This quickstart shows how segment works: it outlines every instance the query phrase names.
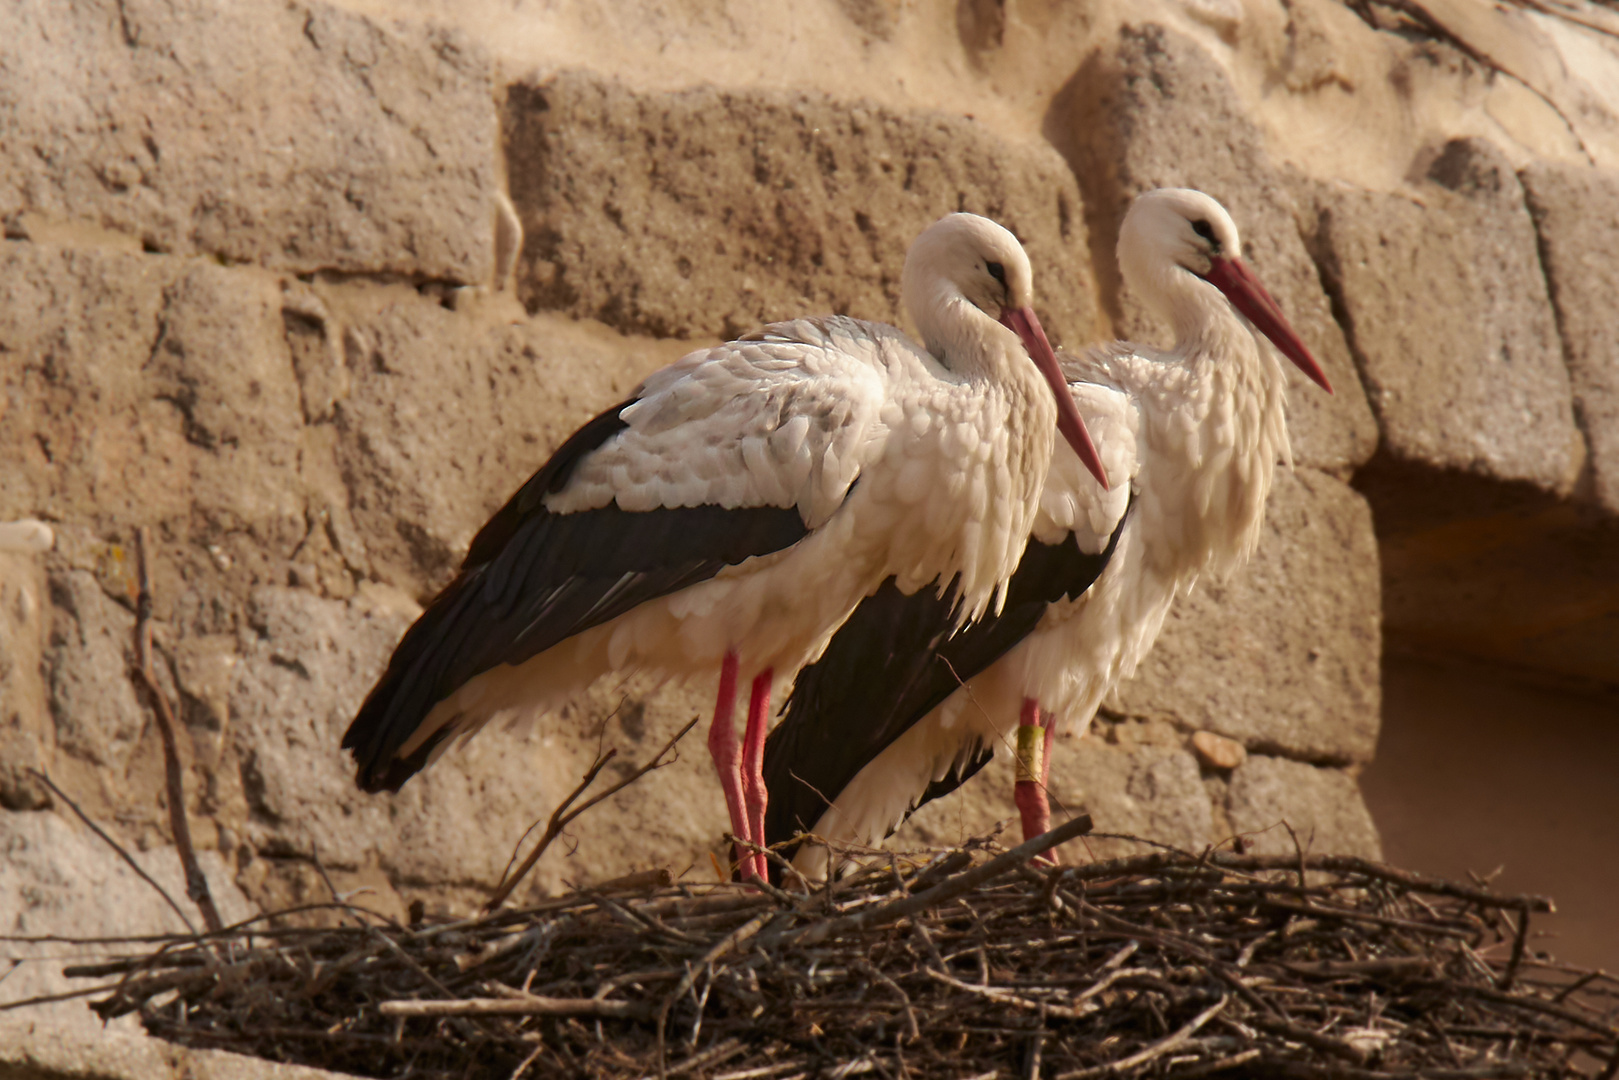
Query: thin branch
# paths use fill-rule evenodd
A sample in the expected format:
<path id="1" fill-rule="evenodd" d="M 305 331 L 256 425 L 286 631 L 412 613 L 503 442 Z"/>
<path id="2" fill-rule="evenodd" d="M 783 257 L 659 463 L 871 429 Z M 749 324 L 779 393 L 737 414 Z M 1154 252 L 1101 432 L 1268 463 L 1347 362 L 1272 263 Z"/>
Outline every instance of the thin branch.
<path id="1" fill-rule="evenodd" d="M 485 912 L 492 912 L 501 906 L 520 882 L 530 871 L 553 841 L 579 816 L 649 773 L 673 763 L 679 758 L 665 759 L 675 746 L 701 719 L 695 716 L 663 745 L 654 757 L 606 790 L 570 810 L 570 806 L 591 786 L 609 761 L 616 755 L 616 748 L 598 756 L 580 783 L 555 809 L 537 845 L 511 875 L 505 875 L 484 906 Z"/>
<path id="2" fill-rule="evenodd" d="M 99 826 L 41 770 L 29 768 L 28 772 L 43 783 L 53 794 L 67 805 L 91 831 L 109 845 L 139 877 L 157 891 L 191 933 L 196 934 L 195 926 L 170 894 L 136 862 L 130 854 Z"/>
<path id="3" fill-rule="evenodd" d="M 187 886 L 187 895 L 196 904 L 210 933 L 220 933 L 224 925 L 210 892 L 206 877 L 197 859 L 186 814 L 182 772 L 175 734 L 175 718 L 167 698 L 156 680 L 152 664 L 151 622 L 153 606 L 149 569 L 150 530 L 141 525 L 136 534 L 138 585 L 136 642 L 139 673 L 153 703 L 163 744 L 170 821 Z"/>

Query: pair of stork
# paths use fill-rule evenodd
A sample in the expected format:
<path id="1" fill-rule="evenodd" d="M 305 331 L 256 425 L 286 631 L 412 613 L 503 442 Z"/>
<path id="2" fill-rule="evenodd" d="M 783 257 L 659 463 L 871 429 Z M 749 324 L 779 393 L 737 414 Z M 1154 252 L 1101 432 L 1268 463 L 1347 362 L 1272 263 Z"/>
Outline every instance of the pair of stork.
<path id="1" fill-rule="evenodd" d="M 1140 196 L 1123 222 L 1117 251 L 1126 283 L 1175 327 L 1170 352 L 1119 342 L 1059 360 L 1034 314 L 1030 260 L 1011 233 L 984 218 L 954 213 L 925 230 L 907 252 L 902 296 L 925 348 L 889 326 L 833 316 L 778 323 L 658 370 L 630 397 L 580 428 L 478 533 L 458 575 L 408 631 L 344 738 L 366 791 L 391 789 L 499 714 L 547 709 L 611 671 L 646 670 L 677 678 L 720 672 L 708 744 L 722 784 L 743 877 L 767 875 L 761 849 L 801 831 L 877 843 L 919 804 L 959 786 L 1018 731 L 1018 801 L 1026 836 L 1049 826 L 1044 784 L 1053 725 L 1086 726 L 1106 691 L 1147 653 L 1174 598 L 1204 572 L 1225 573 L 1254 550 L 1276 460 L 1288 457 L 1284 371 L 1256 331 L 1329 392 L 1326 376 L 1241 257 L 1237 227 L 1217 201 L 1193 190 L 1165 189 Z M 775 681 L 797 675 L 783 720 L 765 745 Z M 751 683 L 744 736 L 738 743 L 732 714 L 741 680 Z"/>

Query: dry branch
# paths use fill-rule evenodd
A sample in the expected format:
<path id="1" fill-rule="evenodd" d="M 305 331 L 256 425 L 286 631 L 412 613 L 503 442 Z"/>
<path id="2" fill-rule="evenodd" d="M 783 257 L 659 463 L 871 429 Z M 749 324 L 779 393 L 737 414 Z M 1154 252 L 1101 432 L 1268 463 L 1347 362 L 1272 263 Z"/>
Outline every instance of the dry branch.
<path id="1" fill-rule="evenodd" d="M 674 763 L 677 758 L 665 759 L 675 746 L 697 723 L 699 718 L 695 717 L 664 744 L 657 754 L 617 783 L 576 807 L 572 805 L 595 781 L 604 767 L 616 756 L 616 748 L 599 754 L 576 788 L 566 796 L 553 812 L 539 842 L 513 873 L 509 862 L 505 873 L 483 908 L 487 913 L 496 911 L 533 867 L 551 844 L 569 824 L 585 812 L 637 781 L 646 774 Z M 512 861 L 517 860 L 514 850 Z"/>
<path id="2" fill-rule="evenodd" d="M 150 530 L 141 525 L 136 535 L 138 584 L 136 640 L 138 671 L 153 704 L 163 745 L 166 777 L 166 790 L 172 831 L 186 880 L 188 897 L 196 904 L 210 933 L 218 933 L 224 926 L 195 853 L 186 812 L 182 771 L 175 734 L 175 718 L 167 697 L 156 679 L 152 663 L 152 641 L 151 622 L 153 606 L 149 569 Z"/>

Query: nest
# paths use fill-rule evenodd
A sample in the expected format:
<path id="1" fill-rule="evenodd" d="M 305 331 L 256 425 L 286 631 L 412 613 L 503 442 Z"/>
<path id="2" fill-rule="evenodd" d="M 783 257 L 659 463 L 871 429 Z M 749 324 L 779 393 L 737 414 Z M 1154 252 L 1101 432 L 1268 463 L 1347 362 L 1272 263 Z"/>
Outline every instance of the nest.
<path id="1" fill-rule="evenodd" d="M 93 1008 L 105 1018 L 138 1011 L 148 1031 L 178 1043 L 386 1078 L 693 1076 L 719 1080 L 808 1076 L 945 1077 L 1338 1077 L 1358 1079 L 1613 1076 L 1619 1067 L 1619 980 L 1555 963 L 1528 948 L 1530 913 L 1551 909 L 1541 898 L 1505 896 L 1348 857 L 1268 857 L 1171 851 L 1055 869 L 1030 860 L 1042 849 L 1084 831 L 1083 819 L 1009 852 L 987 841 L 924 858 L 885 856 L 830 886 L 589 889 L 533 906 L 460 921 L 397 926 L 351 908 L 356 926 L 318 929 L 249 924 L 219 934 L 163 940 L 144 954 L 67 972 L 102 979 Z"/>

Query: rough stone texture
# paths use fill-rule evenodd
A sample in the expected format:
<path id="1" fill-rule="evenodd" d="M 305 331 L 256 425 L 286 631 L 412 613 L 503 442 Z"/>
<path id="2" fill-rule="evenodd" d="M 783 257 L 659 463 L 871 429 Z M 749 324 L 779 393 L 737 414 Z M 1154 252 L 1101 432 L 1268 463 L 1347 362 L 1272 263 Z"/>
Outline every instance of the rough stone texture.
<path id="1" fill-rule="evenodd" d="M 1619 514 L 1619 318 L 1614 317 L 1613 302 L 1619 291 L 1619 174 L 1544 163 L 1535 163 L 1520 174 L 1539 238 L 1540 254 L 1556 313 L 1573 391 L 1575 415 L 1585 435 L 1590 455 L 1591 497 L 1610 514 Z"/>
<path id="2" fill-rule="evenodd" d="M 1240 742 L 1250 751 L 1281 754 L 1308 761 L 1340 763 L 1369 761 L 1376 743 L 1379 711 L 1380 600 L 1377 546 L 1367 502 L 1345 484 L 1313 470 L 1278 470 L 1269 503 L 1264 534 L 1254 558 L 1227 583 L 1203 582 L 1171 610 L 1158 644 L 1134 677 L 1111 696 L 1105 708 L 1117 714 L 1166 720 L 1188 733 L 1205 729 Z"/>
<path id="3" fill-rule="evenodd" d="M 1355 779 L 1343 770 L 1316 767 L 1282 758 L 1254 755 L 1231 775 L 1225 813 L 1233 831 L 1250 840 L 1257 854 L 1292 854 L 1295 850 L 1293 839 L 1281 823 L 1291 826 L 1300 843 L 1308 852 L 1356 855 L 1375 859 L 1381 857 L 1381 847 L 1375 826 L 1361 798 Z"/>
<path id="4" fill-rule="evenodd" d="M 1289 363 L 1289 429 L 1298 463 L 1345 474 L 1371 457 L 1379 438 L 1342 333 L 1335 320 L 1315 267 L 1298 233 L 1296 204 L 1287 181 L 1264 148 L 1262 138 L 1218 63 L 1190 39 L 1153 24 L 1124 27 L 1114 48 L 1093 54 L 1057 97 L 1045 119 L 1045 134 L 1070 162 L 1083 187 L 1094 265 L 1117 336 L 1167 346 L 1170 331 L 1123 288 L 1113 253 L 1124 214 L 1137 194 L 1161 186 L 1190 186 L 1214 195 L 1231 213 L 1244 240 L 1244 257 L 1267 285 L 1327 373 L 1336 393 L 1326 396 Z"/>
<path id="5" fill-rule="evenodd" d="M 491 61 L 456 32 L 384 25 L 316 3 L 231 4 L 213 0 L 100 0 L 76 4 L 23 0 L 0 9 L 0 214 L 8 235 L 48 235 L 54 227 L 89 226 L 122 234 L 138 247 L 301 271 L 334 270 L 403 274 L 465 282 L 482 282 L 492 270 L 491 199 L 497 174 Z"/>
<path id="6" fill-rule="evenodd" d="M 57 750 L 110 770 L 122 772 L 147 721 L 129 675 L 133 663 L 134 615 L 108 597 L 91 573 L 76 569 L 51 580 L 51 598 L 55 616 L 49 659 L 51 702 Z"/>
<path id="7" fill-rule="evenodd" d="M 186 932 L 187 928 L 168 904 L 100 839 L 56 813 L 0 812 L 0 934 L 25 936 L 97 934 L 109 936 Z M 7 942 L 8 956 L 29 958 L 6 976 L 0 998 L 11 1001 L 78 988 L 83 985 L 64 978 L 49 958 L 76 953 L 73 948 L 45 943 Z M 186 900 L 184 879 L 173 847 L 159 847 L 148 850 L 131 850 L 131 854 L 180 906 L 194 925 L 201 927 L 201 918 Z M 251 917 L 257 911 L 234 886 L 222 860 L 213 852 L 201 851 L 198 855 L 223 919 L 228 923 Z M 32 1012 L 30 1016 L 86 1030 L 98 1030 L 102 1022 L 79 1001 L 57 1003 Z"/>
<path id="8" fill-rule="evenodd" d="M 598 319 L 625 330 L 668 336 L 730 336 L 791 313 L 828 310 L 890 322 L 900 321 L 900 272 L 906 247 L 920 230 L 945 213 L 964 210 L 989 215 L 1020 236 L 1035 266 L 1036 307 L 1054 342 L 1082 344 L 1096 336 L 1096 305 L 1084 234 L 1084 210 L 1073 176 L 1050 150 L 1004 141 L 979 123 L 948 115 L 901 115 L 877 106 L 800 93 L 702 88 L 675 94 L 642 95 L 591 73 L 568 72 L 510 89 L 505 124 L 512 195 L 528 235 L 519 273 L 526 305 Z"/>
<path id="9" fill-rule="evenodd" d="M 136 1033 L 79 1030 L 26 1015 L 6 1014 L 0 1020 L 0 1080 L 341 1080 L 342 1074 L 215 1051 L 184 1048 Z"/>
<path id="10" fill-rule="evenodd" d="M 49 793 L 27 770 L 47 767 L 54 744 L 54 733 L 48 720 L 50 693 L 46 676 L 45 656 L 50 617 L 46 594 L 46 582 L 40 559 L 30 555 L 0 553 L 0 810 L 42 810 L 52 803 Z"/>
<path id="11" fill-rule="evenodd" d="M 1474 473 L 1499 481 L 1519 481 L 1563 495 L 1572 488 L 1584 449 L 1572 415 L 1570 386 L 1523 189 L 1502 153 L 1480 140 L 1456 140 L 1444 146 L 1421 169 L 1420 200 L 1320 183 L 1313 186 L 1312 244 L 1345 324 L 1383 433 L 1383 454 L 1391 463 Z"/>

